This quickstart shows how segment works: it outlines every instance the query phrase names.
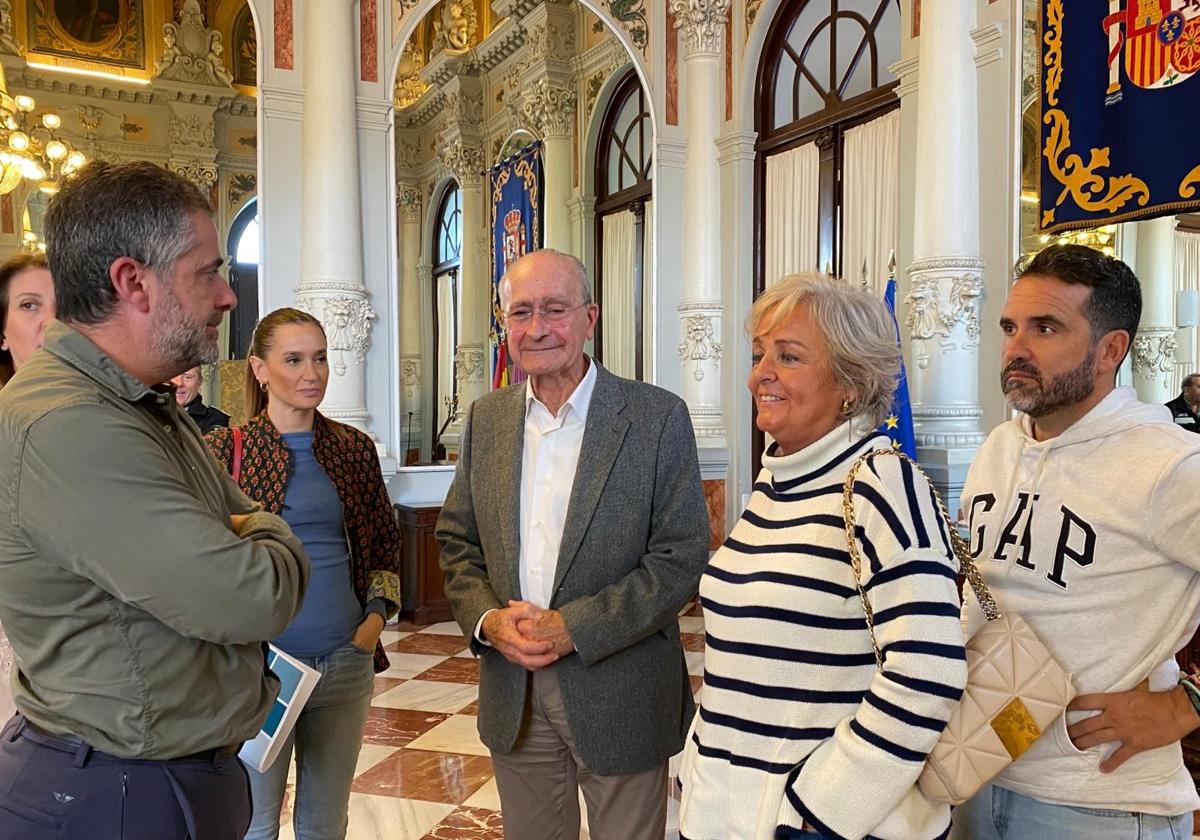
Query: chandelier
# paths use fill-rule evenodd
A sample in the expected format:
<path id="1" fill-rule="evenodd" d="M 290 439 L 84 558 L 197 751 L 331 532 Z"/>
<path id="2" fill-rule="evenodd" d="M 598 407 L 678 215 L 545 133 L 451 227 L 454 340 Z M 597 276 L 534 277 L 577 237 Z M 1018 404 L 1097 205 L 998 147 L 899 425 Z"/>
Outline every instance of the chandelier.
<path id="1" fill-rule="evenodd" d="M 1117 229 L 1115 225 L 1106 225 L 1100 227 L 1067 232 L 1057 235 L 1042 234 L 1038 239 L 1043 246 L 1053 242 L 1060 245 L 1071 244 L 1087 246 L 1099 250 L 1109 257 L 1115 254 L 1114 241 Z"/>
<path id="2" fill-rule="evenodd" d="M 34 117 L 35 101 L 27 95 L 9 96 L 3 74 L 0 69 L 0 195 L 10 192 L 24 179 L 35 181 L 42 192 L 49 194 L 57 192 L 59 180 L 80 168 L 86 161 L 85 156 L 57 136 L 62 120 L 57 114 L 48 111 Z"/>

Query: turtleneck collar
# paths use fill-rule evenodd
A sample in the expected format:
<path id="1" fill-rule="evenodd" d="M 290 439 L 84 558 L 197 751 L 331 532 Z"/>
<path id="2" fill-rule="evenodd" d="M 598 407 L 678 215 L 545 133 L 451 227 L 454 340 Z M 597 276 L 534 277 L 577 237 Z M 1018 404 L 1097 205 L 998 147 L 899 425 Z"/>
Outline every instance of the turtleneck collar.
<path id="1" fill-rule="evenodd" d="M 886 449 L 891 445 L 888 437 L 873 427 L 864 418 L 855 418 L 841 424 L 819 439 L 794 453 L 787 455 L 772 454 L 778 447 L 774 443 L 762 457 L 763 468 L 769 472 L 772 485 L 777 490 L 791 490 L 835 472 L 839 480 L 844 477 L 853 459 L 868 449 Z"/>

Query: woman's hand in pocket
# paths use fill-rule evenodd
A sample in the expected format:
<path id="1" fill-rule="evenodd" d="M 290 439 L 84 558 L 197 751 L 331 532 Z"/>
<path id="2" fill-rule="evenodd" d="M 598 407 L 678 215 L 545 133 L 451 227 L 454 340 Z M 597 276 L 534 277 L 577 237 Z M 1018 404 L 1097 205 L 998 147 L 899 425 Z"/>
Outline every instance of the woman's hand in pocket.
<path id="1" fill-rule="evenodd" d="M 356 628 L 352 642 L 359 650 L 366 652 L 374 652 L 384 626 L 384 618 L 373 612 L 368 614 L 361 624 Z"/>

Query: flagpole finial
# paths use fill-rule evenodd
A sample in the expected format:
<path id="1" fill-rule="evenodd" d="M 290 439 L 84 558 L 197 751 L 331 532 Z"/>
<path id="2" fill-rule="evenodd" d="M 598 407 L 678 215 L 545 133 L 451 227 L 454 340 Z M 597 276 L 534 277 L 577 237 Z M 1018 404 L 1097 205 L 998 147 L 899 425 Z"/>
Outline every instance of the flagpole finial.
<path id="1" fill-rule="evenodd" d="M 869 275 L 867 259 L 864 256 L 861 269 L 861 284 L 864 289 L 869 287 Z"/>
<path id="2" fill-rule="evenodd" d="M 891 249 L 888 262 L 888 267 L 889 275 L 894 277 L 895 273 L 896 264 L 895 249 Z"/>

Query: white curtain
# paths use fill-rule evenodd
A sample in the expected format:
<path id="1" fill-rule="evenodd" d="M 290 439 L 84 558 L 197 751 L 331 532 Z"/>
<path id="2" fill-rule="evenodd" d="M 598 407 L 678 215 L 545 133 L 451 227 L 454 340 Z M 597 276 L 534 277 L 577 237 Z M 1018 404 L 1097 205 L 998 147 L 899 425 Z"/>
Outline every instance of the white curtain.
<path id="1" fill-rule="evenodd" d="M 842 265 L 843 278 L 854 283 L 862 282 L 865 262 L 867 286 L 882 296 L 887 283 L 889 258 L 897 244 L 899 189 L 898 183 L 900 112 L 897 108 L 882 117 L 847 131 L 844 139 Z"/>
<path id="2" fill-rule="evenodd" d="M 455 302 L 453 273 L 438 275 L 436 282 L 437 308 L 437 395 L 438 404 L 435 408 L 437 423 L 436 430 L 441 428 L 447 417 L 446 397 L 454 397 L 454 370 L 456 349 L 457 317 Z"/>
<path id="3" fill-rule="evenodd" d="M 787 274 L 819 270 L 817 242 L 818 232 L 820 154 L 815 142 L 766 158 L 766 197 L 764 220 L 765 239 L 764 268 L 765 286 L 771 286 Z"/>
<path id="4" fill-rule="evenodd" d="M 655 322 L 653 305 L 655 285 L 654 280 L 653 247 L 654 240 L 653 201 L 646 201 L 644 206 L 642 280 L 643 284 L 642 305 L 643 335 L 643 377 L 648 380 L 652 380 L 654 326 Z"/>
<path id="5" fill-rule="evenodd" d="M 603 216 L 603 234 L 601 260 L 602 274 L 602 298 L 601 302 L 603 364 L 610 372 L 631 379 L 635 374 L 635 342 L 634 281 L 634 214 L 627 210 Z"/>
<path id="6" fill-rule="evenodd" d="M 1175 293 L 1185 290 L 1196 291 L 1200 290 L 1200 234 L 1186 231 L 1177 231 L 1175 232 L 1174 249 L 1174 289 Z M 1191 348 L 1186 347 L 1186 342 L 1178 348 L 1175 382 L 1176 388 L 1180 388 L 1183 376 L 1193 372 L 1200 372 L 1200 352 L 1200 335 L 1194 326 L 1190 328 Z M 1180 321 L 1177 312 L 1176 325 Z"/>

